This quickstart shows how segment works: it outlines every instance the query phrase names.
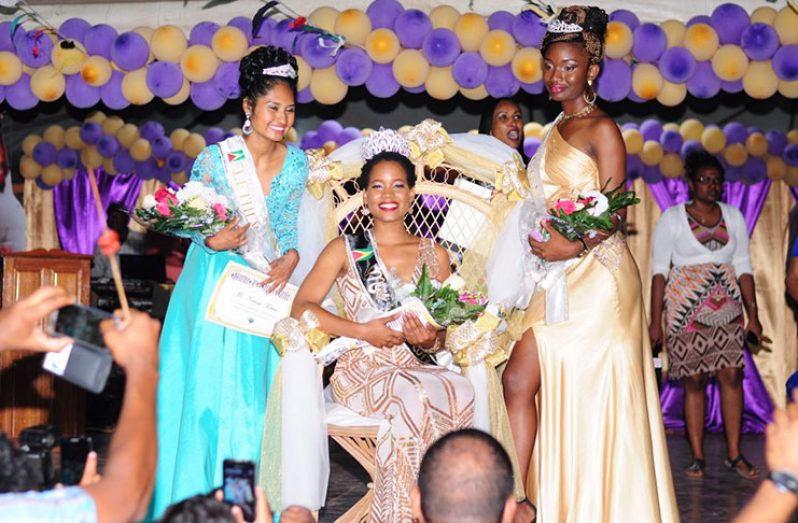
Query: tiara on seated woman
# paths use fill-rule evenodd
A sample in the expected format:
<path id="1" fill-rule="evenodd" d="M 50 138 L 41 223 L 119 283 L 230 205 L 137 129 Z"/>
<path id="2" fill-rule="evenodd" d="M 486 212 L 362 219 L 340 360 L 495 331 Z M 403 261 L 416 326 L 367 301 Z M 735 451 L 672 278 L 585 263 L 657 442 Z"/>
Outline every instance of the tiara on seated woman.
<path id="1" fill-rule="evenodd" d="M 400 134 L 396 130 L 380 128 L 379 131 L 375 131 L 369 134 L 364 140 L 361 146 L 361 157 L 365 162 L 380 153 L 385 152 L 393 152 L 409 158 L 411 151 L 410 143 Z"/>
<path id="2" fill-rule="evenodd" d="M 283 64 L 283 65 L 265 68 L 263 69 L 262 74 L 272 76 L 289 77 L 287 78 L 296 79 L 297 77 L 297 73 L 295 69 L 289 64 Z"/>

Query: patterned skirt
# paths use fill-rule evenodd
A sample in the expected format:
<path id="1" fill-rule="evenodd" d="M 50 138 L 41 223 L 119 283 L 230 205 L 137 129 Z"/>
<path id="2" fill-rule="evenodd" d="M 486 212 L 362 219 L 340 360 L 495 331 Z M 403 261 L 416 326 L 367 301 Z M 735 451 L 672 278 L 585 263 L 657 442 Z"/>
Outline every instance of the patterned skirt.
<path id="1" fill-rule="evenodd" d="M 741 294 L 733 267 L 728 264 L 709 263 L 671 268 L 665 291 L 666 343 L 670 366 L 668 374 L 672 380 L 701 373 L 711 373 L 727 367 L 742 367 L 744 332 Z"/>

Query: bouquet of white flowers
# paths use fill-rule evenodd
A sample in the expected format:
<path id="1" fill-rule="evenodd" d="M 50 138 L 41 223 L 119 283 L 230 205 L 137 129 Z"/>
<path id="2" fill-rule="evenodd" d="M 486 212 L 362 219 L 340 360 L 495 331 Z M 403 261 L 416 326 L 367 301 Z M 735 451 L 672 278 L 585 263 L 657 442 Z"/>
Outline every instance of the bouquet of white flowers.
<path id="1" fill-rule="evenodd" d="M 235 216 L 226 197 L 217 193 L 211 188 L 197 181 L 190 181 L 176 192 L 165 187 L 152 194 L 145 197 L 141 208 L 134 209 L 133 217 L 138 223 L 152 230 L 163 234 L 180 237 L 189 237 L 197 233 L 204 236 L 212 236 L 227 225 Z"/>

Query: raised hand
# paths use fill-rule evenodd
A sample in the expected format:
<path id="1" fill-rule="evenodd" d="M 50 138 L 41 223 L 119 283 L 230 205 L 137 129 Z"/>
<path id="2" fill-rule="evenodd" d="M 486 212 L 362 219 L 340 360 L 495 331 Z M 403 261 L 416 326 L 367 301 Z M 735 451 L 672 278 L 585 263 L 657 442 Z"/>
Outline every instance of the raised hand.
<path id="1" fill-rule="evenodd" d="M 45 334 L 41 327 L 41 321 L 54 311 L 66 305 L 73 303 L 74 299 L 69 296 L 63 288 L 47 286 L 38 289 L 29 296 L 4 309 L 0 310 L 0 351 L 5 350 L 59 351 L 71 343 L 71 339 L 64 337 L 53 338 Z"/>

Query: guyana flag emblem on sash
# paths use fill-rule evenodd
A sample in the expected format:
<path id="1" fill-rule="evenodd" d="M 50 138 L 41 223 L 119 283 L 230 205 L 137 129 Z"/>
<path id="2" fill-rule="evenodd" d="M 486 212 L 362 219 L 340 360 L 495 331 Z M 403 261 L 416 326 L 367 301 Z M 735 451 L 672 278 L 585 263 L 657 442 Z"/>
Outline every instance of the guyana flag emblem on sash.
<path id="1" fill-rule="evenodd" d="M 227 160 L 231 162 L 236 161 L 243 160 L 245 157 L 244 151 L 240 149 L 239 150 L 231 151 L 227 153 Z"/>

